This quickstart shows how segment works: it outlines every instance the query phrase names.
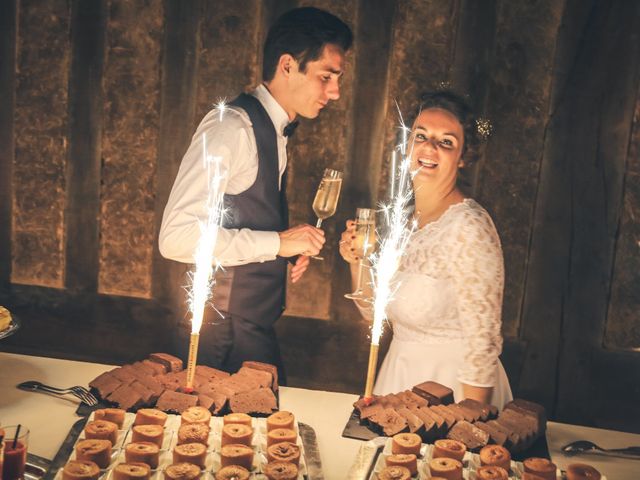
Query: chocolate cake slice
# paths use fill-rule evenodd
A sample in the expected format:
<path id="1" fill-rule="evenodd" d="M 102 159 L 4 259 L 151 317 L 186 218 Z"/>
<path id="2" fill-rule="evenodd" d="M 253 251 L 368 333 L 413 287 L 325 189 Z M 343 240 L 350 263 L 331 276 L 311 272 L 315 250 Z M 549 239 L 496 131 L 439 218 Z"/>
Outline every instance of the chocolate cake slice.
<path id="1" fill-rule="evenodd" d="M 433 418 L 429 415 L 425 414 L 424 409 L 419 408 L 417 405 L 409 405 L 408 409 L 423 422 L 424 428 L 422 434 L 423 440 L 426 442 L 432 442 L 439 437 L 439 430 Z"/>
<path id="2" fill-rule="evenodd" d="M 411 433 L 416 433 L 420 435 L 423 432 L 425 425 L 423 421 L 406 407 L 401 405 L 400 407 L 396 408 L 396 412 L 405 418 L 408 426 Z"/>
<path id="3" fill-rule="evenodd" d="M 140 383 L 146 386 L 157 398 L 164 390 L 164 388 L 161 383 L 157 381 L 155 377 L 151 376 L 147 376 L 143 377 L 140 377 L 136 380 Z"/>
<path id="4" fill-rule="evenodd" d="M 451 429 L 446 437 L 453 440 L 457 440 L 465 444 L 469 450 L 476 451 L 488 444 L 489 440 L 489 434 L 466 421 L 460 421 Z"/>
<path id="5" fill-rule="evenodd" d="M 90 388 L 94 389 L 100 398 L 105 399 L 113 392 L 123 384 L 122 381 L 117 378 L 110 372 L 105 372 L 97 377 L 89 383 Z"/>
<path id="6" fill-rule="evenodd" d="M 400 415 L 392 408 L 386 408 L 369 418 L 371 424 L 383 432 L 386 436 L 392 436 L 405 431 L 408 431 L 408 425 L 404 417 Z"/>
<path id="7" fill-rule="evenodd" d="M 459 404 L 451 404 L 446 407 L 458 411 L 463 416 L 464 420 L 468 421 L 468 422 L 472 423 L 480 419 L 480 413 L 475 410 L 471 409 Z"/>
<path id="8" fill-rule="evenodd" d="M 218 379 L 230 377 L 229 373 L 218 369 L 203 365 L 197 365 L 195 369 L 195 374 L 203 377 L 210 380 L 213 379 Z"/>
<path id="9" fill-rule="evenodd" d="M 541 405 L 533 402 L 521 399 L 515 399 L 505 405 L 504 409 L 512 409 L 520 413 L 530 415 L 534 417 L 538 424 L 538 429 L 540 433 L 544 433 L 546 430 L 546 423 L 547 421 L 545 408 Z"/>
<path id="10" fill-rule="evenodd" d="M 457 421 L 456 417 L 443 405 L 432 405 L 428 407 L 429 411 L 433 412 L 443 418 L 446 424 L 446 431 L 450 430 L 454 426 Z"/>
<path id="11" fill-rule="evenodd" d="M 275 393 L 278 389 L 278 374 L 277 367 L 274 365 L 262 362 L 254 361 L 245 361 L 242 363 L 242 367 L 246 367 L 271 373 L 272 377 L 272 384 L 271 388 Z"/>
<path id="12" fill-rule="evenodd" d="M 423 412 L 423 414 L 431 417 L 435 423 L 437 428 L 437 432 L 436 434 L 437 438 L 443 438 L 446 434 L 448 432 L 449 428 L 445 419 L 440 415 L 436 412 L 432 410 L 432 406 L 427 407 L 419 407 L 421 412 Z"/>
<path id="13" fill-rule="evenodd" d="M 259 386 L 262 387 L 270 388 L 273 383 L 273 378 L 271 373 L 269 372 L 254 369 L 247 367 L 241 367 L 238 371 L 236 375 L 241 376 L 246 376 L 250 378 L 254 381 L 258 382 Z"/>
<path id="14" fill-rule="evenodd" d="M 167 390 L 165 390 L 159 398 L 155 407 L 166 412 L 175 412 L 180 414 L 189 407 L 196 406 L 198 401 L 198 396 L 188 394 Z"/>
<path id="15" fill-rule="evenodd" d="M 517 446 L 523 443 L 521 439 L 519 434 L 507 426 L 501 424 L 496 421 L 498 420 L 490 420 L 485 423 L 495 429 L 502 432 L 507 435 L 507 441 L 504 446 L 511 451 L 517 451 Z"/>
<path id="16" fill-rule="evenodd" d="M 432 405 L 444 404 L 446 405 L 454 402 L 452 389 L 433 381 L 426 381 L 413 387 L 411 391 L 424 398 Z"/>
<path id="17" fill-rule="evenodd" d="M 138 378 L 148 376 L 155 376 L 155 370 L 142 362 L 139 361 L 129 365 L 123 365 L 123 368 L 127 368 Z"/>
<path id="18" fill-rule="evenodd" d="M 159 363 L 151 361 L 152 360 L 146 359 L 141 362 L 141 363 L 148 367 L 149 369 L 153 370 L 153 376 L 160 375 L 167 373 L 167 368 L 163 365 Z"/>
<path id="19" fill-rule="evenodd" d="M 125 384 L 129 384 L 136 380 L 136 376 L 130 371 L 131 366 L 127 366 L 123 367 L 118 367 L 110 371 L 111 374 Z"/>
<path id="20" fill-rule="evenodd" d="M 412 403 L 418 405 L 416 406 L 425 407 L 429 405 L 428 400 L 418 395 L 410 390 L 405 390 L 403 393 L 405 403 Z"/>
<path id="21" fill-rule="evenodd" d="M 158 363 L 162 365 L 166 368 L 167 372 L 178 372 L 183 370 L 183 363 L 181 359 L 172 355 L 165 353 L 153 353 L 149 356 L 149 360 Z"/>
<path id="22" fill-rule="evenodd" d="M 142 395 L 129 385 L 123 384 L 118 388 L 107 396 L 107 400 L 116 404 L 121 408 L 125 410 L 128 410 L 142 406 L 144 403 Z"/>
<path id="23" fill-rule="evenodd" d="M 247 413 L 270 414 L 277 409 L 277 401 L 273 392 L 270 388 L 258 388 L 258 389 L 235 393 L 229 400 L 229 406 L 232 413 Z"/>
<path id="24" fill-rule="evenodd" d="M 467 398 L 457 404 L 467 408 L 475 412 L 478 417 L 477 419 L 485 422 L 490 418 L 491 410 L 490 406 L 476 400 Z"/>
<path id="25" fill-rule="evenodd" d="M 151 390 L 137 380 L 136 380 L 130 384 L 130 388 L 134 390 L 140 395 L 142 404 L 145 405 L 150 405 L 155 404 L 160 395 L 155 395 Z"/>
<path id="26" fill-rule="evenodd" d="M 477 421 L 479 422 L 474 423 L 475 426 L 489 434 L 490 438 L 490 443 L 496 444 L 508 448 L 510 444 L 507 434 L 500 430 L 482 421 Z"/>

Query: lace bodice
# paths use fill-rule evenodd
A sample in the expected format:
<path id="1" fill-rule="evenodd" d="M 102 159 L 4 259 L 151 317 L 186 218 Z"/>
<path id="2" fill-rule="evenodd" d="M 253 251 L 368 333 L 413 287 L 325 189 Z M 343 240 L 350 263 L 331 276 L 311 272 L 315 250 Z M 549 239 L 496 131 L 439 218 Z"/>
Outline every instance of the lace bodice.
<path id="1" fill-rule="evenodd" d="M 477 386 L 491 386 L 502 345 L 501 328 L 501 314 L 504 279 L 503 257 L 498 235 L 489 214 L 474 200 L 466 199 L 462 202 L 451 206 L 438 220 L 427 225 L 413 234 L 395 278 L 399 283 L 398 289 L 386 312 L 393 326 L 394 339 L 428 344 L 461 341 L 464 346 L 463 365 L 458 373 L 458 378 L 461 382 Z"/>

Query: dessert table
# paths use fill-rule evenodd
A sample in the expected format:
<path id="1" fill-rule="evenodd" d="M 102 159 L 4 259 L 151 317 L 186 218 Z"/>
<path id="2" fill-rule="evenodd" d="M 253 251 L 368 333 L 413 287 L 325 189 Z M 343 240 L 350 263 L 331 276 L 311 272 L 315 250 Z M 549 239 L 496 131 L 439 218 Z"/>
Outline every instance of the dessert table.
<path id="1" fill-rule="evenodd" d="M 55 456 L 71 427 L 79 418 L 75 413 L 79 401 L 74 397 L 60 398 L 45 394 L 19 390 L 14 386 L 23 381 L 34 380 L 57 386 L 87 385 L 90 380 L 114 366 L 0 352 L 0 425 L 8 425 L 20 423 L 31 429 L 29 452 L 51 460 Z M 286 387 L 280 387 L 280 408 L 294 412 L 297 419 L 315 429 L 325 480 L 337 480 L 347 478 L 349 470 L 363 441 L 342 438 L 341 433 L 350 415 L 357 395 Z M 640 479 L 640 458 L 636 460 L 592 454 L 584 454 L 569 458 L 562 455 L 559 449 L 565 444 L 575 440 L 591 440 L 602 446 L 612 448 L 640 445 L 640 435 L 557 423 L 548 422 L 547 439 L 552 459 L 561 469 L 573 462 L 591 463 L 611 480 Z"/>

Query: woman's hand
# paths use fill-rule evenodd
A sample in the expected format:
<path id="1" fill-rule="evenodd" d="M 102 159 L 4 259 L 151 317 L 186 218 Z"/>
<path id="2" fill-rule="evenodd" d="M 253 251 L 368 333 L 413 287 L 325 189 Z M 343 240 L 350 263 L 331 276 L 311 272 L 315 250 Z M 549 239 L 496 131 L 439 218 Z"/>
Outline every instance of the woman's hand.
<path id="1" fill-rule="evenodd" d="M 346 230 L 342 233 L 341 238 L 339 242 L 339 251 L 341 255 L 346 262 L 350 264 L 357 264 L 360 259 L 355 253 L 354 245 L 355 233 L 355 220 L 347 220 L 346 225 Z"/>

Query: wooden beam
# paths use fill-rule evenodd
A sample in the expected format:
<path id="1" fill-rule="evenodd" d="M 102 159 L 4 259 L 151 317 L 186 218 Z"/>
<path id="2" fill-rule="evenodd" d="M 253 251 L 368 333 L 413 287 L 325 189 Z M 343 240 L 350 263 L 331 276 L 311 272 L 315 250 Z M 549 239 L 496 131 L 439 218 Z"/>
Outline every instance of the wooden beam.
<path id="1" fill-rule="evenodd" d="M 99 216 L 102 118 L 103 97 L 101 84 L 105 52 L 106 0 L 73 0 L 72 5 L 71 38 L 72 59 L 69 86 L 69 152 L 67 166 L 67 197 L 65 217 L 66 239 L 65 287 L 75 291 L 97 292 L 98 279 L 98 257 L 99 243 L 98 220 Z"/>

